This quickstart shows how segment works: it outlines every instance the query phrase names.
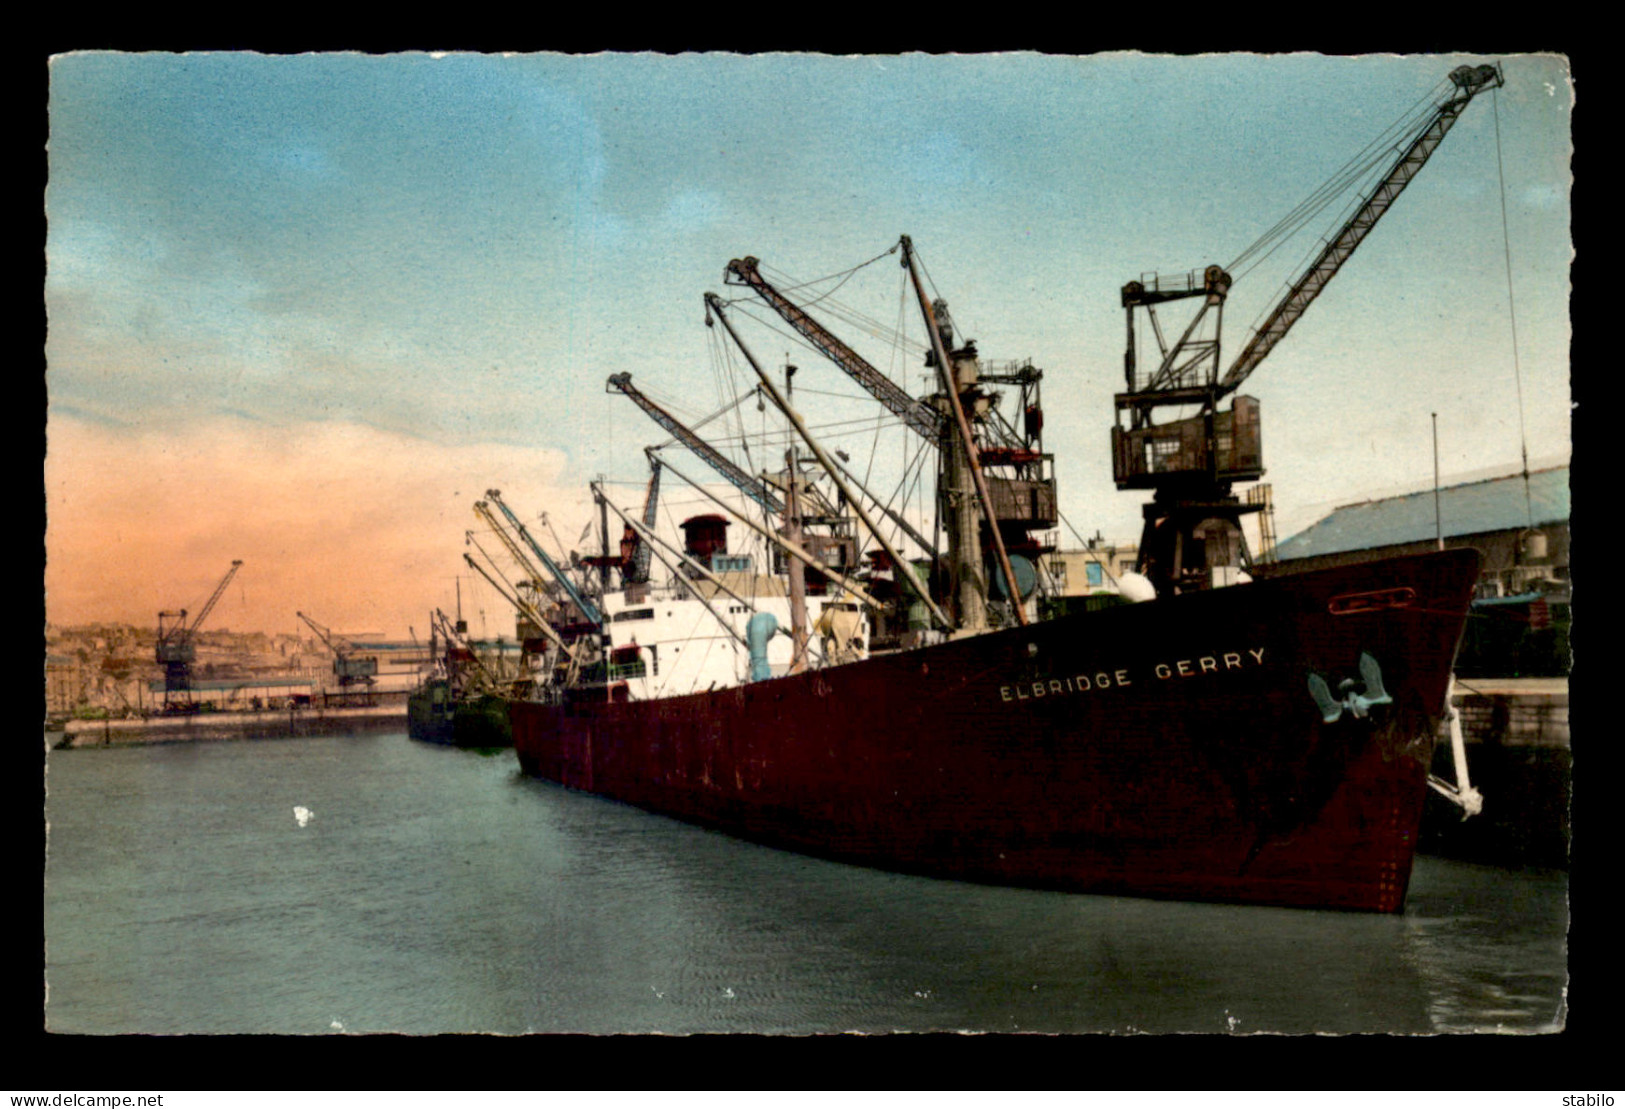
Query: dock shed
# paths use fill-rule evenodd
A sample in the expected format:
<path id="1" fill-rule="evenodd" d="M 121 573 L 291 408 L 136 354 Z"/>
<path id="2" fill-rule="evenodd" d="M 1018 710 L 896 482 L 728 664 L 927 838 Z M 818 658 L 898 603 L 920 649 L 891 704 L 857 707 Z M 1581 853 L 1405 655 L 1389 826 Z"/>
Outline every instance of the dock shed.
<path id="1" fill-rule="evenodd" d="M 1276 562 L 1266 570 L 1271 576 L 1436 550 L 1440 533 L 1446 547 L 1477 547 L 1484 561 L 1455 670 L 1460 677 L 1566 677 L 1570 663 L 1570 468 L 1566 465 L 1530 472 L 1527 499 L 1522 472 L 1440 488 L 1436 515 L 1433 489 L 1343 506 L 1275 548 Z"/>
<path id="2" fill-rule="evenodd" d="M 1527 503 L 1521 472 L 1440 488 L 1436 521 L 1433 489 L 1342 506 L 1303 531 L 1280 542 L 1275 549 L 1275 573 L 1304 571 L 1435 550 L 1440 530 L 1446 547 L 1476 547 L 1484 557 L 1477 596 L 1487 599 L 1534 593 L 1568 595 L 1569 583 L 1570 472 L 1566 465 L 1530 472 Z"/>

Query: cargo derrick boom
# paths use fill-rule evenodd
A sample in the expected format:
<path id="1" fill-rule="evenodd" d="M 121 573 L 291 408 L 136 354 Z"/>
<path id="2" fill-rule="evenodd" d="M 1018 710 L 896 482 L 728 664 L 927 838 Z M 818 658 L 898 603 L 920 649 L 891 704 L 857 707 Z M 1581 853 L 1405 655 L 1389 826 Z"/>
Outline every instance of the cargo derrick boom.
<path id="1" fill-rule="evenodd" d="M 1026 362 L 984 372 L 973 340 L 951 350 L 951 326 L 943 300 L 928 306 L 949 336 L 941 345 L 952 368 L 942 379 L 954 381 L 960 405 L 973 429 L 974 446 L 962 447 L 953 407 L 945 392 L 923 400 L 913 398 L 762 277 L 757 257 L 731 260 L 726 269 L 725 282 L 749 286 L 789 324 L 909 428 L 939 450 L 939 512 L 962 555 L 939 567 L 939 585 L 963 612 L 981 608 L 989 586 L 982 566 L 1002 560 L 998 547 L 1033 560 L 1050 548 L 1032 534 L 1054 528 L 1058 520 L 1051 456 L 1042 451 L 1041 370 Z M 1020 430 L 1002 418 L 997 408 L 998 396 L 980 388 L 984 383 L 1019 387 Z M 993 511 L 977 513 L 978 479 L 989 495 Z M 928 340 L 926 366 L 937 367 L 939 355 Z M 934 553 L 934 545 L 906 528 L 926 553 Z M 905 235 L 893 249 L 902 248 L 906 257 L 913 249 Z M 972 469 L 983 470 L 979 480 Z M 1001 570 L 996 586 L 1005 579 Z"/>
<path id="2" fill-rule="evenodd" d="M 516 533 L 539 559 L 582 616 L 586 624 L 602 629 L 603 621 L 599 608 L 590 601 L 533 537 L 518 517 L 503 501 L 499 490 L 487 489 L 485 503 L 494 504 L 502 512 Z M 476 511 L 491 524 L 506 545 L 509 541 L 502 528 L 496 525 L 482 504 L 476 504 Z M 527 573 L 533 573 L 524 557 L 510 543 L 510 549 Z M 537 584 L 545 589 L 545 582 Z"/>
<path id="3" fill-rule="evenodd" d="M 242 560 L 233 560 L 229 569 L 190 624 L 186 622 L 186 609 L 162 611 L 158 615 L 159 627 L 154 660 L 165 668 L 165 710 L 171 707 L 170 693 L 188 692 L 193 688 L 191 668 L 196 656 L 195 635 L 215 606 L 242 564 Z"/>
<path id="4" fill-rule="evenodd" d="M 759 274 L 759 259 L 753 257 L 730 260 L 725 273 L 725 282 L 731 276 L 752 289 L 788 323 L 910 428 L 929 442 L 938 443 L 948 429 L 948 420 L 945 414 L 912 397 L 782 294 Z"/>
<path id="5" fill-rule="evenodd" d="M 785 415 L 838 491 L 842 504 L 853 512 L 895 567 L 898 581 L 917 597 L 946 632 L 953 626 L 930 595 L 928 584 L 922 583 L 875 522 L 852 486 L 848 485 L 834 461 L 749 350 L 723 310 L 723 302 L 715 294 L 706 293 L 707 324 L 718 319 L 758 378 L 762 389 L 778 410 Z M 782 534 L 798 545 L 804 543 L 818 547 L 817 537 L 802 533 L 803 516 L 795 504 L 798 497 L 808 497 L 812 492 L 799 476 L 794 450 L 786 454 L 786 488 L 789 499 Z M 839 549 L 843 571 L 857 561 L 858 544 L 851 534 L 850 520 L 832 513 L 819 521 L 834 530 L 820 553 L 826 556 Z M 805 641 L 804 614 L 792 630 L 800 654 Z M 791 570 L 792 598 L 801 587 L 795 583 L 802 570 Z M 793 616 L 798 602 L 792 599 Z M 793 659 L 792 668 L 799 664 Z"/>
<path id="6" fill-rule="evenodd" d="M 1453 88 L 1414 132 L 1386 173 L 1271 310 L 1227 370 L 1220 376 L 1220 334 L 1224 303 L 1234 279 L 1218 265 L 1171 280 L 1131 281 L 1121 291 L 1127 320 L 1126 391 L 1115 398 L 1118 423 L 1112 430 L 1114 478 L 1119 489 L 1153 489 L 1155 499 L 1145 506 L 1138 570 L 1150 578 L 1160 595 L 1233 583 L 1249 559 L 1239 520 L 1262 506 L 1243 503 L 1231 493 L 1232 482 L 1254 481 L 1263 475 L 1258 400 L 1237 394 L 1228 412 L 1217 409 L 1220 401 L 1234 393 L 1288 333 L 1424 165 L 1473 97 L 1504 82 L 1497 66 L 1460 66 L 1449 75 Z M 1155 308 L 1162 303 L 1200 296 L 1202 304 L 1172 347 L 1167 344 Z M 1135 336 L 1135 311 L 1144 311 L 1158 345 L 1158 364 L 1140 381 Z M 1154 425 L 1156 408 L 1198 406 L 1199 414 Z M 1211 314 L 1211 332 L 1201 328 Z"/>
<path id="7" fill-rule="evenodd" d="M 517 605 L 516 634 L 521 644 L 522 656 L 545 652 L 545 645 L 537 641 L 552 630 L 549 625 L 530 615 L 541 607 L 552 608 L 561 626 L 567 627 L 579 617 L 557 599 L 561 592 L 553 582 L 548 580 L 533 566 L 516 540 L 497 520 L 486 501 L 475 501 L 473 510 L 504 545 L 510 556 L 525 576 L 513 588 L 523 603 Z M 489 553 L 468 533 L 467 539 L 489 560 Z"/>
<path id="8" fill-rule="evenodd" d="M 652 547 L 627 523 L 623 528 L 623 537 L 621 543 L 623 581 L 632 584 L 648 583 L 652 556 Z M 661 465 L 657 458 L 649 456 L 651 475 L 646 491 L 642 521 L 644 528 L 652 533 L 657 523 Z"/>
<path id="9" fill-rule="evenodd" d="M 609 389 L 620 392 L 636 403 L 647 414 L 740 491 L 774 516 L 782 516 L 784 509 L 782 502 L 761 479 L 752 477 L 713 447 L 683 423 L 631 384 L 631 374 L 623 372 L 609 377 L 607 383 Z"/>

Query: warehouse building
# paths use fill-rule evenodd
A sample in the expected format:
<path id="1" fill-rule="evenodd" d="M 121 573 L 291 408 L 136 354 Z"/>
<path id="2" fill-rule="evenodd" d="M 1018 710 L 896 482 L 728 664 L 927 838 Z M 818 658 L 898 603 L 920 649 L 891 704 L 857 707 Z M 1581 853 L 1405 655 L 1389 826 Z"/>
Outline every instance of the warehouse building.
<path id="1" fill-rule="evenodd" d="M 1430 551 L 1439 546 L 1477 548 L 1483 557 L 1480 576 L 1456 668 L 1457 676 L 1563 676 L 1569 668 L 1570 582 L 1570 468 L 1566 465 L 1530 472 L 1527 487 L 1521 473 L 1432 490 L 1344 506 L 1278 545 L 1271 574 L 1290 573 Z"/>
<path id="2" fill-rule="evenodd" d="M 1275 550 L 1276 572 L 1297 572 L 1434 550 L 1441 535 L 1445 547 L 1476 547 L 1484 557 L 1477 596 L 1488 599 L 1535 593 L 1567 596 L 1569 585 L 1570 468 L 1566 465 L 1530 472 L 1527 499 L 1521 473 L 1440 488 L 1436 508 L 1434 490 L 1342 506 L 1302 532 L 1281 541 Z"/>

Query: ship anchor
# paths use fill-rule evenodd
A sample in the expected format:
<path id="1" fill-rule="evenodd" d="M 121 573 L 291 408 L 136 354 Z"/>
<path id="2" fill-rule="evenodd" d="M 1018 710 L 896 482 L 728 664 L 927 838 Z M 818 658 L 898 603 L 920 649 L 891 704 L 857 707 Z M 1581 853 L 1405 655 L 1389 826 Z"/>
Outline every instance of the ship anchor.
<path id="1" fill-rule="evenodd" d="M 1364 719 L 1374 706 L 1392 703 L 1392 698 L 1384 689 L 1379 663 L 1368 653 L 1362 651 L 1358 663 L 1361 680 L 1345 679 L 1339 685 L 1338 690 L 1343 696 L 1341 700 L 1334 698 L 1327 681 L 1318 674 L 1311 672 L 1308 679 L 1309 690 L 1322 714 L 1324 722 L 1330 724 L 1338 721 L 1346 709 L 1358 719 Z M 1363 692 L 1356 689 L 1363 683 Z"/>

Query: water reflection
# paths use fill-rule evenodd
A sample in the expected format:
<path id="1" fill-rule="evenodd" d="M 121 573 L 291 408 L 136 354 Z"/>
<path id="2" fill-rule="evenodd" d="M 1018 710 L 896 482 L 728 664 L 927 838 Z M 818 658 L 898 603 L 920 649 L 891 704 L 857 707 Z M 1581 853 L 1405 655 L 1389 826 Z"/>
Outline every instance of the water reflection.
<path id="1" fill-rule="evenodd" d="M 521 776 L 507 757 L 413 743 L 402 736 L 51 752 L 46 920 L 51 1029 L 88 1032 L 862 1032 L 966 1030 L 1012 1032 L 1420 1032 L 1480 1029 L 1549 1030 L 1562 1022 L 1564 876 L 1518 873 L 1423 858 L 1403 917 L 1196 904 L 1000 888 L 892 874 L 768 849 Z"/>

